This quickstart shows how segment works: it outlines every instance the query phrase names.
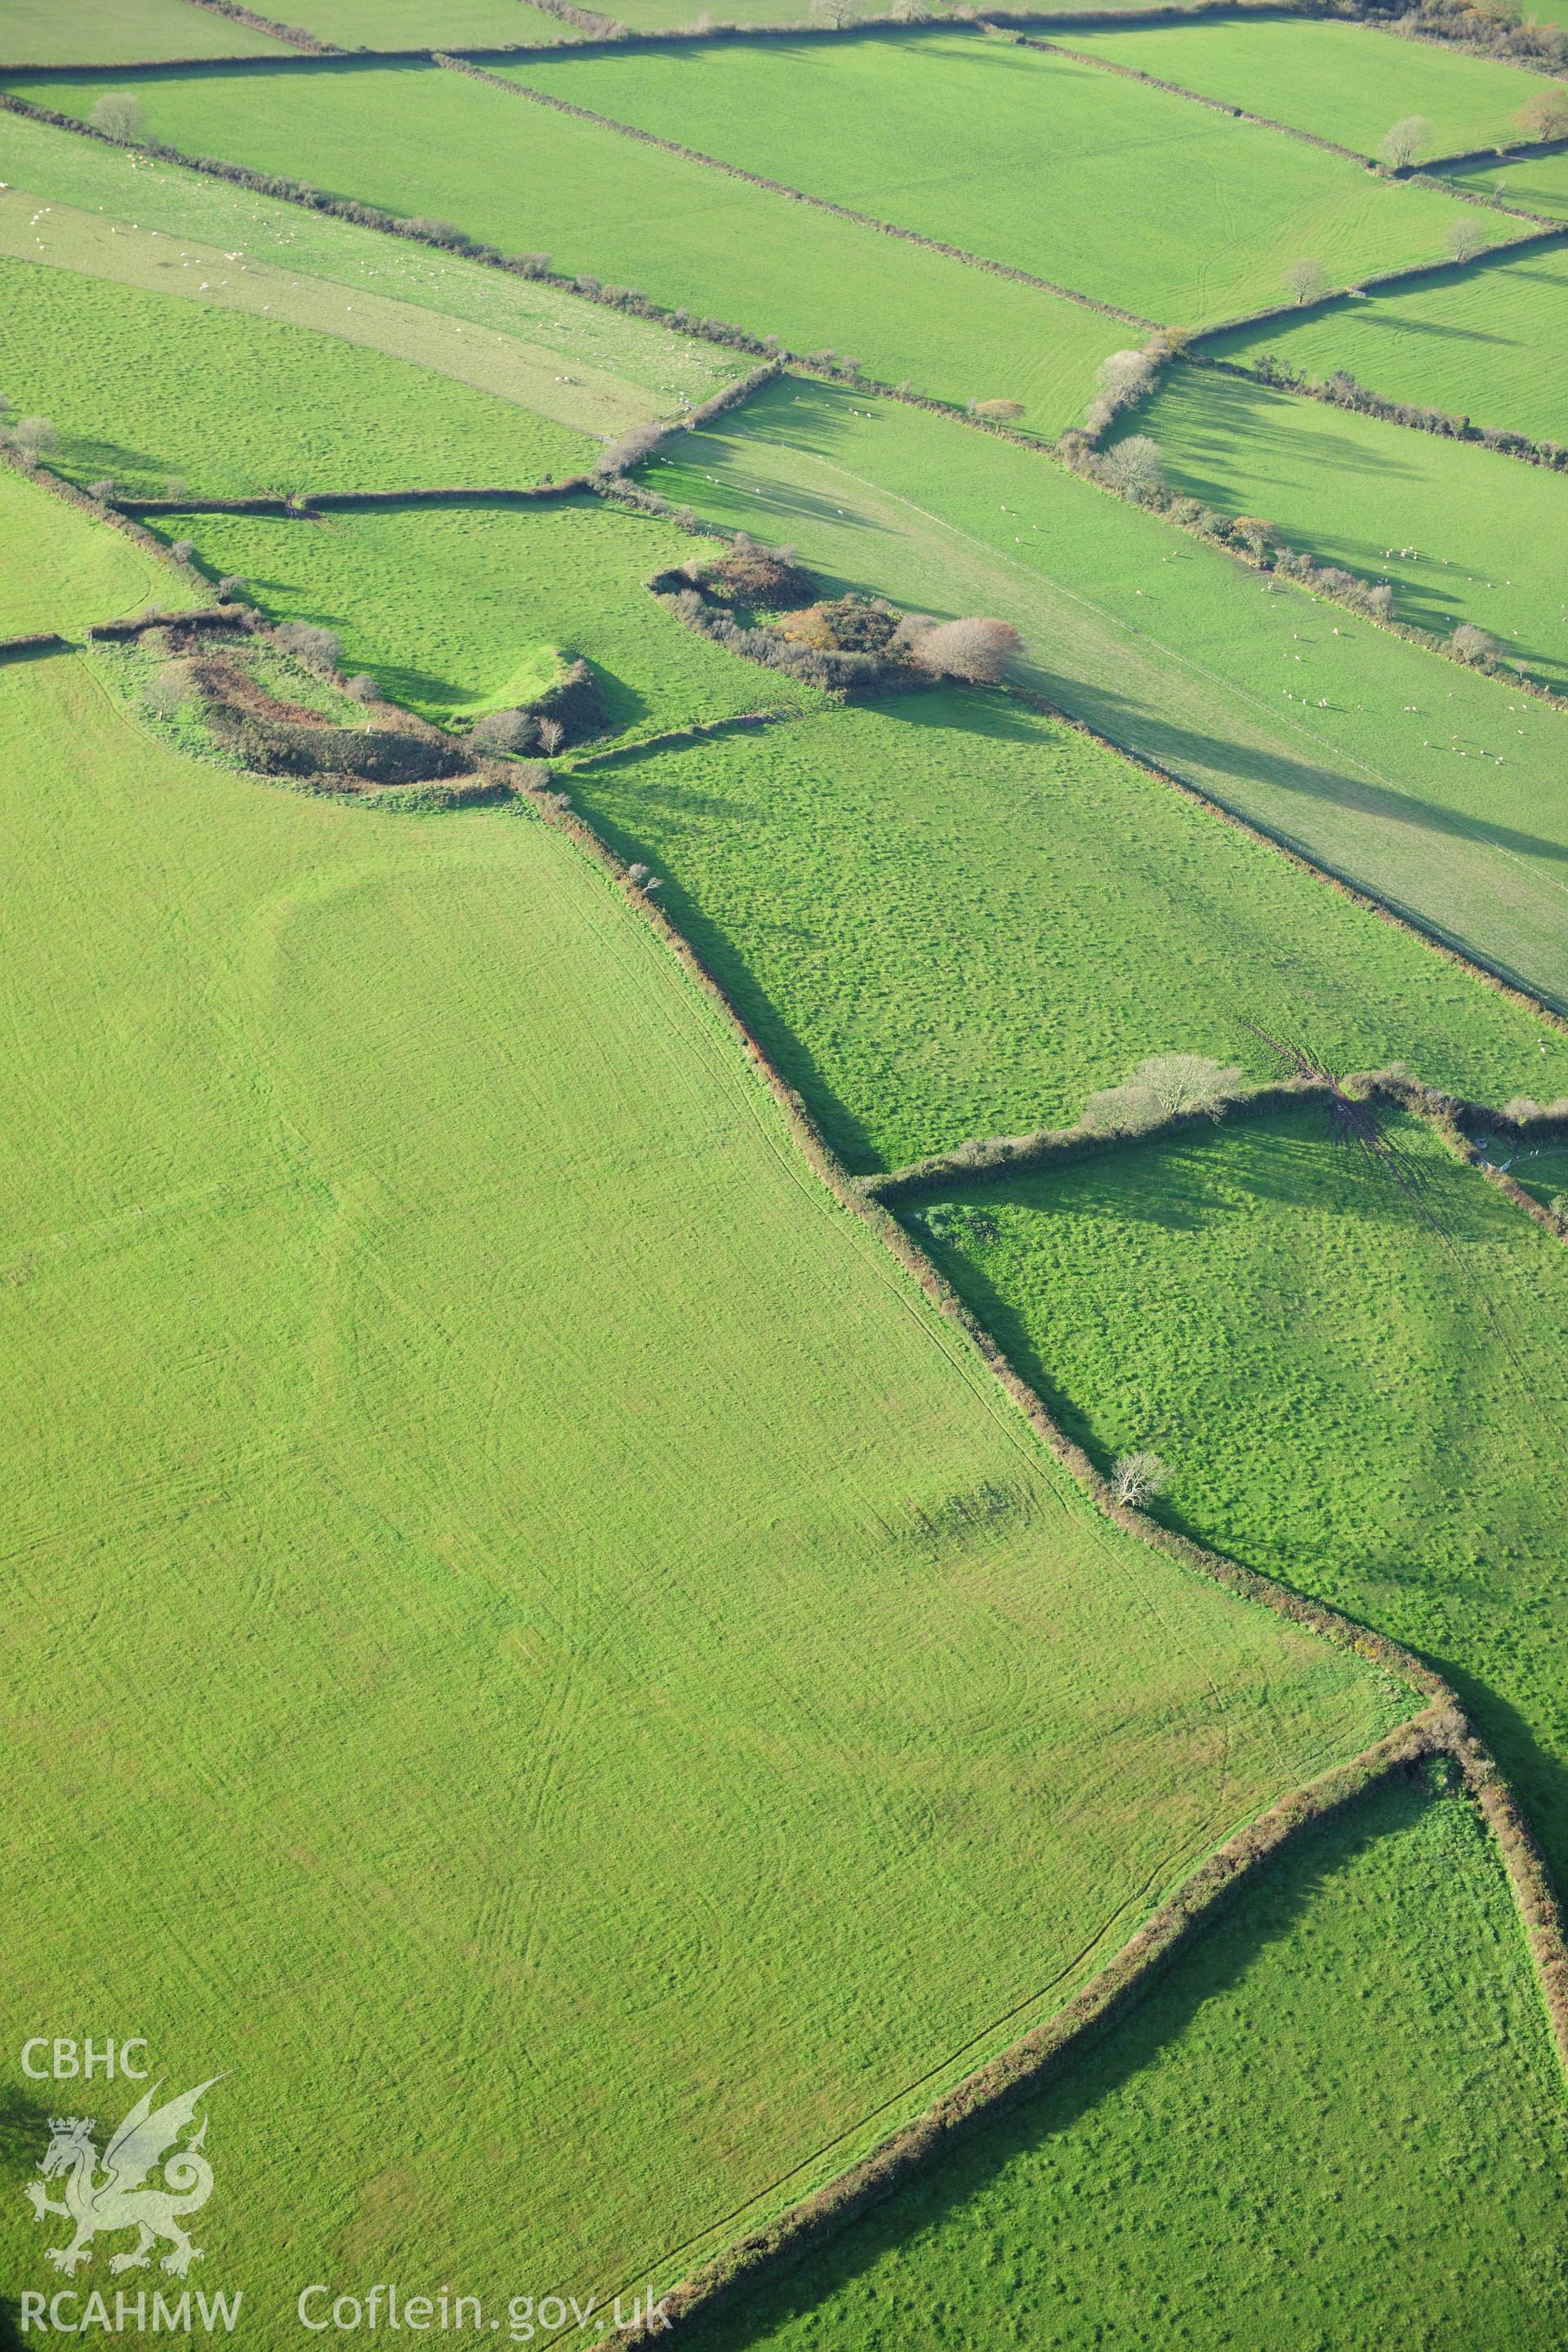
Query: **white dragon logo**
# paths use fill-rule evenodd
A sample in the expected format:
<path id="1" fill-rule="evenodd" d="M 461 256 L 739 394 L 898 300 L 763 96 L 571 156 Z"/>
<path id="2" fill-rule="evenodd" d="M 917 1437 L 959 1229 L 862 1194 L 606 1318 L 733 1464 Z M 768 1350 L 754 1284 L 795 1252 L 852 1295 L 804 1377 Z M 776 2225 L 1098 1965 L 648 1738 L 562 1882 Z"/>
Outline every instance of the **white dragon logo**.
<path id="1" fill-rule="evenodd" d="M 47 2259 L 68 2276 L 91 2258 L 91 2242 L 97 2233 L 137 2229 L 138 2244 L 111 2257 L 109 2267 L 115 2273 L 149 2263 L 155 2241 L 167 2239 L 173 2250 L 161 2262 L 163 2271 L 182 2276 L 201 2254 L 182 2225 L 182 2219 L 199 2210 L 211 2194 L 214 2173 L 201 2148 L 206 2130 L 206 2117 L 186 2147 L 164 2155 L 190 2122 L 201 2098 L 220 2075 L 153 2109 L 158 2083 L 142 2096 L 119 2126 L 103 2153 L 100 2180 L 92 2117 L 50 2117 L 50 2139 L 38 2168 L 44 2180 L 66 2175 L 64 2201 L 51 2200 L 40 2180 L 25 2185 L 37 2221 L 54 2214 L 75 2222 L 74 2235 L 68 2243 L 46 2249 Z M 143 2178 L 161 2162 L 163 2188 L 142 2188 Z"/>

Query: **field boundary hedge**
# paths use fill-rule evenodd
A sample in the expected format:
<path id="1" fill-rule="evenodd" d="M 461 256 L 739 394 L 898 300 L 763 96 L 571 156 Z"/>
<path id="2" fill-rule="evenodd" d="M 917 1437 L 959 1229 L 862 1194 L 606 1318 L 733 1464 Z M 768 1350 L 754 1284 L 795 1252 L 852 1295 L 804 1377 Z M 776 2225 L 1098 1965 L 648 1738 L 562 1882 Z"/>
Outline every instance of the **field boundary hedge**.
<path id="1" fill-rule="evenodd" d="M 1038 276 L 784 184 L 484 69 L 450 52 L 437 53 L 433 61 L 532 102 L 775 194 L 883 234 L 932 250 L 969 267 L 1019 282 L 1119 320 L 1154 331 L 1158 323 Z"/>
<path id="2" fill-rule="evenodd" d="M 1280 134 L 1369 169 L 1373 168 L 1372 159 L 1342 144 L 1191 89 L 1186 86 L 1156 78 L 1138 68 L 1048 39 L 1019 35 L 1013 37 L 1018 46 L 1047 53 L 1059 54 L 1098 69 L 1133 80 L 1194 103 L 1230 119 L 1239 120 Z M 1317 14 L 1317 11 L 1291 11 L 1295 15 Z"/>
<path id="3" fill-rule="evenodd" d="M 127 516 L 195 514 L 258 514 L 310 520 L 318 513 L 397 504 L 538 503 L 557 500 L 593 489 L 592 478 L 586 474 L 564 478 L 561 482 L 527 486 L 397 488 L 353 491 L 318 491 L 233 497 L 118 498 L 105 502 L 107 509 Z"/>
<path id="4" fill-rule="evenodd" d="M 1468 415 L 1456 415 L 1435 407 L 1393 400 L 1361 383 L 1348 370 L 1337 370 L 1327 379 L 1311 379 L 1268 353 L 1259 353 L 1253 365 L 1204 354 L 1200 362 L 1216 371 L 1408 429 L 1486 447 L 1493 453 L 1547 470 L 1568 469 L 1568 445 L 1541 441 L 1503 428 L 1477 426 Z"/>
<path id="5" fill-rule="evenodd" d="M 71 649 L 71 641 L 55 631 L 28 632 L 0 640 L 0 661 L 25 658 L 47 653 Z"/>
<path id="6" fill-rule="evenodd" d="M 189 4 L 226 19 L 244 24 L 297 50 L 312 55 L 340 55 L 335 45 L 318 37 L 305 28 L 282 23 L 259 14 L 238 0 L 189 0 Z"/>

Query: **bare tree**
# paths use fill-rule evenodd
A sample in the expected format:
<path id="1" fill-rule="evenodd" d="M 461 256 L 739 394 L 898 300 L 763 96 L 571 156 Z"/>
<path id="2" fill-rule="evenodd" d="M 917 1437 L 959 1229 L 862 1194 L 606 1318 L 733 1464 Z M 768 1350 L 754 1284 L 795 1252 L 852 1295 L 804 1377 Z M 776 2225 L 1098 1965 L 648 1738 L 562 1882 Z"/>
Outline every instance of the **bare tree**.
<path id="1" fill-rule="evenodd" d="M 1445 246 L 1457 262 L 1464 263 L 1471 259 L 1486 246 L 1487 239 L 1473 214 L 1467 212 L 1449 225 L 1445 236 Z"/>
<path id="2" fill-rule="evenodd" d="M 172 544 L 171 551 L 174 559 L 183 564 L 191 564 L 196 552 L 195 543 L 188 538 L 182 538 Z"/>
<path id="3" fill-rule="evenodd" d="M 508 709 L 489 713 L 479 719 L 470 732 L 469 742 L 479 751 L 514 755 L 534 748 L 540 738 L 540 724 L 533 715 L 518 709 Z"/>
<path id="4" fill-rule="evenodd" d="M 9 429 L 7 436 L 10 445 L 24 461 L 30 464 L 58 445 L 59 435 L 52 420 L 43 416 L 21 416 Z"/>
<path id="5" fill-rule="evenodd" d="M 1476 664 L 1483 664 L 1496 656 L 1497 649 L 1496 643 L 1489 634 L 1475 625 L 1461 622 L 1452 632 L 1449 642 L 1454 652 L 1462 659 Z"/>
<path id="6" fill-rule="evenodd" d="M 100 503 L 106 504 L 112 499 L 114 492 L 114 483 L 111 478 L 104 478 L 87 486 L 89 496 Z"/>
<path id="7" fill-rule="evenodd" d="M 87 118 L 89 125 L 114 139 L 128 143 L 142 143 L 146 137 L 145 113 L 142 100 L 132 91 L 106 91 L 94 103 Z"/>
<path id="8" fill-rule="evenodd" d="M 376 704 L 384 699 L 381 689 L 375 679 L 369 673 L 362 673 L 350 677 L 342 689 L 349 698 L 363 705 Z"/>
<path id="9" fill-rule="evenodd" d="M 1148 1450 L 1117 1457 L 1112 1469 L 1110 1486 L 1114 1499 L 1123 1506 L 1137 1508 L 1163 1490 L 1169 1483 L 1171 1474 L 1161 1457 Z"/>
<path id="10" fill-rule="evenodd" d="M 858 12 L 854 0 L 812 0 L 811 17 L 816 23 L 837 29 L 843 29 L 854 21 Z"/>
<path id="11" fill-rule="evenodd" d="M 1315 258 L 1303 257 L 1288 265 L 1281 274 L 1283 282 L 1299 305 L 1320 299 L 1331 290 L 1331 281 L 1321 263 Z"/>
<path id="12" fill-rule="evenodd" d="M 1173 1118 L 1199 1112 L 1217 1119 L 1241 1083 L 1243 1074 L 1238 1066 L 1223 1066 L 1210 1057 L 1176 1052 L 1146 1057 L 1125 1082 L 1093 1095 L 1084 1108 L 1083 1123 L 1096 1133 L 1143 1133 Z"/>
<path id="13" fill-rule="evenodd" d="M 555 719 L 547 717 L 538 721 L 538 730 L 541 745 L 547 754 L 553 756 L 564 745 L 566 730 L 562 722 Z"/>
<path id="14" fill-rule="evenodd" d="M 221 577 L 216 583 L 216 594 L 221 603 L 231 603 L 242 600 L 247 593 L 248 583 L 241 575 L 228 574 Z"/>
<path id="15" fill-rule="evenodd" d="M 988 616 L 955 620 L 931 627 L 914 638 L 910 657 L 919 667 L 937 676 L 952 677 L 973 683 L 995 683 L 1003 678 L 1026 650 L 1023 638 L 1012 624 Z"/>
<path id="16" fill-rule="evenodd" d="M 1426 119 L 1418 115 L 1413 115 L 1395 121 L 1385 133 L 1376 152 L 1376 160 L 1390 170 L 1407 169 L 1430 142 L 1431 126 Z"/>
<path id="17" fill-rule="evenodd" d="M 307 667 L 325 675 L 337 669 L 340 655 L 340 644 L 335 633 L 322 626 L 297 620 L 283 623 L 275 631 L 275 642 Z"/>
<path id="18" fill-rule="evenodd" d="M 1122 494 L 1138 499 L 1165 487 L 1162 454 L 1156 442 L 1148 435 L 1131 435 L 1112 446 L 1100 462 L 1100 470 L 1102 478 Z"/>

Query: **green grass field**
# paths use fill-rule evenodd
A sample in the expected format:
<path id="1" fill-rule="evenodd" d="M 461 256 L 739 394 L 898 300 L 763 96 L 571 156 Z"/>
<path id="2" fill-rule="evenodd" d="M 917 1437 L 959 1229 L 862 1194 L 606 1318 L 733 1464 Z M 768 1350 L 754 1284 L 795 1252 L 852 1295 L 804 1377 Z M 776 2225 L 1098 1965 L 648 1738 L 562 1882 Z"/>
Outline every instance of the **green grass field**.
<path id="1" fill-rule="evenodd" d="M 972 1304 L 1098 1459 L 1149 1446 L 1173 1473 L 1161 1512 L 1192 1533 L 1408 1643 L 1448 1675 L 1520 1793 L 1560 1876 L 1568 1866 L 1568 1704 L 1561 1664 L 1568 1632 L 1568 1563 L 1560 1509 L 1568 1312 L 1568 1251 L 1415 1126 L 1399 1136 L 1425 1180 L 1425 1212 L 1324 1139 L 1322 1112 L 1306 1108 L 963 1193 L 996 1228 L 940 1250 Z"/>
<path id="2" fill-rule="evenodd" d="M 804 352 L 832 346 L 879 376 L 957 403 L 1004 396 L 1025 403 L 1031 426 L 1053 434 L 1080 418 L 1100 360 L 1126 342 L 1126 326 L 1074 304 L 817 211 L 436 68 L 388 68 L 138 80 L 154 135 L 191 153 L 214 153 L 412 215 L 443 216 L 508 252 L 550 251 L 558 269 L 637 287 L 658 302 L 738 324 Z M 28 84 L 28 98 L 79 117 L 91 109 L 93 86 Z M 300 215 L 301 251 L 322 234 L 320 225 Z M 108 160 L 129 178 L 123 157 Z"/>
<path id="3" fill-rule="evenodd" d="M 1496 161 L 1461 166 L 1446 174 L 1458 186 L 1480 194 L 1499 194 L 1508 205 L 1556 220 L 1568 221 L 1568 153 L 1559 152 L 1546 156 L 1513 159 L 1506 156 Z"/>
<path id="4" fill-rule="evenodd" d="M 8 250 L 38 252 L 58 264 L 156 286 L 173 274 L 160 266 L 184 253 L 237 254 L 246 267 L 209 290 L 237 308 L 261 301 L 293 322 L 363 338 L 397 355 L 518 396 L 561 420 L 597 430 L 606 404 L 616 396 L 644 413 L 672 414 L 684 400 L 697 405 L 737 373 L 737 354 L 563 292 L 124 151 L 110 149 L 47 125 L 0 112 L 0 173 L 35 194 L 16 197 L 22 217 L 5 231 Z M 330 288 L 348 289 L 355 305 L 353 313 Z M 53 209 L 33 226 L 47 194 Z"/>
<path id="5" fill-rule="evenodd" d="M 574 38 L 572 29 L 560 19 L 521 0 L 291 0 L 297 21 L 311 32 L 343 47 L 393 48 L 420 47 L 468 47 L 488 44 L 550 43 Z"/>
<path id="6" fill-rule="evenodd" d="M 8 466 L 0 466 L 0 536 L 7 553 L 0 572 L 0 638 L 49 629 L 68 635 L 100 622 L 133 614 L 151 603 L 177 607 L 196 600 L 195 586 L 172 565 L 165 565 L 126 536 L 67 505 L 60 497 Z"/>
<path id="7" fill-rule="evenodd" d="M 1568 1042 L 1463 972 L 1079 733 L 998 697 L 943 692 L 610 765 L 577 778 L 574 795 L 628 859 L 640 856 L 667 878 L 665 903 L 852 1166 L 897 1166 L 977 1134 L 1013 1133 L 1075 1118 L 1087 1097 L 1153 1051 L 1198 1050 L 1267 1076 L 1273 1065 L 1246 1023 L 1309 1034 L 1344 1067 L 1366 1068 L 1402 1057 L 1432 1081 L 1499 1104 L 1516 1092 L 1568 1093 Z"/>
<path id="8" fill-rule="evenodd" d="M 584 496 L 534 509 L 480 506 L 362 510 L 309 524 L 256 516 L 196 515 L 159 518 L 159 532 L 170 541 L 189 535 L 209 576 L 239 573 L 269 618 L 303 618 L 340 633 L 346 669 L 372 673 L 392 698 L 438 721 L 514 701 L 548 647 L 591 660 L 605 689 L 612 732 L 638 736 L 750 710 L 821 709 L 821 697 L 776 672 L 735 658 L 689 630 L 661 608 L 642 584 L 651 573 L 686 559 L 697 544 L 685 533 Z"/>
<path id="9" fill-rule="evenodd" d="M 1109 2035 L 902 2192 L 692 2328 L 692 2352 L 971 2352 L 981 2344 L 1058 2352 L 1168 2345 L 1196 2352 L 1385 2352 L 1392 2342 L 1551 2352 L 1568 2324 L 1563 2266 L 1564 2137 L 1560 2092 L 1533 1984 L 1495 1858 L 1466 1806 L 1394 1783 L 1291 1848 L 1179 1957 L 1153 1992 Z"/>
<path id="10" fill-rule="evenodd" d="M 0 64 L 129 63 L 144 59 L 231 57 L 254 54 L 278 55 L 280 43 L 247 25 L 186 4 L 186 0 L 115 0 L 108 12 L 100 0 L 7 0 L 0 27 Z"/>
<path id="11" fill-rule="evenodd" d="M 1154 398 L 1139 409 L 1135 427 L 1157 440 L 1171 487 L 1226 514 L 1264 516 L 1277 526 L 1289 545 L 1394 587 L 1397 617 L 1445 635 L 1461 622 L 1484 628 L 1506 656 L 1522 659 L 1530 675 L 1561 691 L 1568 683 L 1568 603 L 1554 551 L 1568 535 L 1568 478 L 1470 445 L 1409 429 L 1215 372 L 1180 367 L 1168 373 Z M 1524 735 L 1533 717 L 1514 710 L 1504 731 Z"/>
<path id="12" fill-rule="evenodd" d="M 1306 254 L 1317 257 L 1336 283 L 1439 257 L 1454 207 L 1439 193 L 1383 182 L 1334 156 L 1071 60 L 959 33 L 911 42 L 878 37 L 752 50 L 737 47 L 527 61 L 506 68 L 508 77 L 800 188 L 1034 273 L 1153 320 L 1195 328 L 1283 301 L 1282 270 Z M 1490 236 L 1517 233 L 1517 225 L 1476 215 Z"/>
<path id="13" fill-rule="evenodd" d="M 1544 1203 L 1568 1198 L 1568 1142 L 1531 1147 L 1517 1150 L 1510 1171 L 1525 1189 Z M 1500 1159 L 1509 1159 L 1510 1147 L 1506 1141 L 1500 1146 Z"/>
<path id="14" fill-rule="evenodd" d="M 430 486 L 521 487 L 586 470 L 596 444 L 517 404 L 367 347 L 200 301 L 187 301 L 0 255 L 0 299 L 7 314 L 7 390 L 17 412 L 49 415 L 61 436 L 49 462 L 81 485 L 107 476 L 131 494 L 162 496 L 170 476 L 183 477 L 195 496 L 247 495 L 259 490 L 336 490 Z"/>
<path id="15" fill-rule="evenodd" d="M 3 1191 L 11 1633 L 4 1675 L 8 1883 L 72 1891 L 12 1908 L 4 2005 L 14 2046 L 71 1990 L 97 2015 L 147 2027 L 159 2075 L 186 2084 L 220 2074 L 209 2144 L 236 2186 L 205 2213 L 203 2284 L 245 2287 L 249 2325 L 278 2341 L 303 2279 L 387 2276 L 480 2294 L 599 2292 L 684 2266 L 745 2206 L 802 2188 L 1058 2000 L 1213 1843 L 1286 1788 L 1377 1736 L 1410 1701 L 1367 1668 L 1131 1541 L 1097 1517 L 873 1235 L 816 1184 L 732 1036 L 610 884 L 561 838 L 519 813 L 408 820 L 300 798 L 180 760 L 128 725 L 84 659 L 59 658 L 0 675 L 7 856 L 4 953 L 16 1034 Z M 10 2279 L 50 2279 L 20 2194 L 39 2102 L 13 2095 L 0 2230 Z"/>
<path id="16" fill-rule="evenodd" d="M 1269 21 L 1252 25 L 1223 21 L 1184 27 L 1141 26 L 1121 31 L 1065 33 L 1065 45 L 1372 156 L 1394 121 L 1419 115 L 1430 128 L 1419 159 L 1471 150 L 1510 134 L 1514 116 L 1529 97 L 1552 88 L 1550 81 L 1508 64 L 1352 24 Z"/>
<path id="17" fill-rule="evenodd" d="M 1097 730 L 1274 828 L 1321 863 L 1363 881 L 1434 929 L 1568 1003 L 1568 940 L 1563 918 L 1568 830 L 1561 715 L 1479 676 L 1289 590 L 1272 594 L 1238 562 L 1007 443 L 907 407 L 788 378 L 649 474 L 662 492 L 715 520 L 795 544 L 819 572 L 937 614 L 995 612 L 1022 628 L 1033 649 L 1026 681 Z"/>
<path id="18" fill-rule="evenodd" d="M 587 364 L 578 354 L 400 300 L 279 268 L 160 231 L 136 227 L 13 189 L 0 205 L 0 252 L 59 270 L 268 319 L 274 326 L 326 333 L 499 396 L 576 434 L 612 435 L 653 415 L 675 412 L 675 396 L 660 401 L 623 375 Z"/>
<path id="19" fill-rule="evenodd" d="M 1205 354 L 1248 364 L 1267 351 L 1319 380 L 1343 367 L 1383 396 L 1469 416 L 1479 424 L 1568 444 L 1568 250 L 1554 248 L 1440 274 L 1430 280 L 1363 301 L 1346 300 L 1301 318 L 1214 339 L 1204 345 Z"/>

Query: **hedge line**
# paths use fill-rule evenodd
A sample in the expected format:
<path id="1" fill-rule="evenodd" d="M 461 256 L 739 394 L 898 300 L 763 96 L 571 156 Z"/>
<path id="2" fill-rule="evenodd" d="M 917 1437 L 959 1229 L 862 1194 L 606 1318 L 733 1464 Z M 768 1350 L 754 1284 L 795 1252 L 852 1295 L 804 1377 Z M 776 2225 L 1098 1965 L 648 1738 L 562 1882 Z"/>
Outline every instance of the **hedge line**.
<path id="1" fill-rule="evenodd" d="M 1477 426 L 1468 415 L 1457 416 L 1438 409 L 1392 400 L 1362 384 L 1346 370 L 1337 370 L 1326 380 L 1314 380 L 1268 353 L 1261 353 L 1251 367 L 1232 361 L 1205 358 L 1203 363 L 1226 373 L 1248 379 L 1356 414 L 1370 415 L 1403 427 L 1480 445 L 1499 454 L 1550 470 L 1568 469 L 1568 445 L 1541 441 L 1505 429 Z"/>
<path id="2" fill-rule="evenodd" d="M 1233 119 L 1241 120 L 1371 169 L 1372 159 L 1347 147 L 1270 118 L 1267 118 L 1097 54 L 1079 51 L 1059 42 L 1020 36 L 1013 37 L 1018 46 L 1064 56 L 1103 71 L 1135 80 Z"/>
<path id="3" fill-rule="evenodd" d="M 336 45 L 319 37 L 302 27 L 284 24 L 259 14 L 237 0 L 191 0 L 191 4 L 227 19 L 244 24 L 298 49 L 310 54 L 326 55 L 341 54 Z"/>
<path id="4" fill-rule="evenodd" d="M 55 632 L 34 632 L 0 639 L 0 660 L 21 658 L 46 652 L 68 649 L 70 641 Z"/>
<path id="5" fill-rule="evenodd" d="M 134 515 L 225 513 L 254 513 L 309 520 L 318 513 L 389 505 L 419 504 L 529 503 L 561 499 L 592 488 L 591 477 L 578 474 L 557 483 L 516 487 L 426 487 L 223 498 L 123 498 L 110 502 L 117 512 Z"/>
<path id="6" fill-rule="evenodd" d="M 605 2336 L 603 2345 L 622 2352 L 675 2334 L 733 2285 L 840 2229 L 896 2192 L 909 2178 L 1026 2093 L 1037 2089 L 1090 2038 L 1113 2026 L 1164 1968 L 1192 1929 L 1215 1914 L 1251 1869 L 1393 1775 L 1447 1747 L 1441 1735 L 1447 1710 L 1435 1706 L 1346 1764 L 1296 1790 L 1215 1851 L 1091 1980 L 1054 2016 L 965 2079 L 850 2168 L 710 2260 L 698 2273 L 657 2300 L 651 2315 Z"/>
<path id="7" fill-rule="evenodd" d="M 433 62 L 468 75 L 511 94 L 737 179 L 886 235 L 935 251 L 968 266 L 1022 283 L 1125 322 L 1153 331 L 1154 322 L 1030 273 L 798 189 L 493 73 L 449 53 L 437 53 Z"/>

